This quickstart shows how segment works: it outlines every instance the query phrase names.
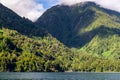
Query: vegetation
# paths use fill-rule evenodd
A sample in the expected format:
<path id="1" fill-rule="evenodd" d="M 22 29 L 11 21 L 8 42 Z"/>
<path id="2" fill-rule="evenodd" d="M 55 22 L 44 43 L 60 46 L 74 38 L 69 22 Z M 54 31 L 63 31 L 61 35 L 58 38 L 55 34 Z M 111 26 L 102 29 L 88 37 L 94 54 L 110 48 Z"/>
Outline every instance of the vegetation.
<path id="1" fill-rule="evenodd" d="M 120 29 L 119 31 L 120 25 L 120 18 L 119 13 L 105 9 L 100 7 L 94 3 L 89 2 L 87 3 L 82 4 L 78 4 L 71 6 L 67 6 L 63 5 L 59 6 L 55 6 L 48 10 L 38 21 L 34 23 L 28 20 L 29 19 L 22 18 L 15 13 L 13 12 L 9 9 L 0 4 L 0 59 L 0 72 L 14 71 L 15 72 L 53 72 L 71 71 L 90 72 L 109 72 L 113 71 L 116 72 L 120 71 L 120 54 L 119 50 L 120 48 Z M 41 28 L 39 25 L 43 26 L 45 29 Z M 7 27 L 2 27 L 5 26 Z"/>
<path id="2" fill-rule="evenodd" d="M 73 71 L 88 72 L 119 72 L 120 70 L 120 66 L 119 68 L 120 63 L 119 59 L 113 59 L 115 58 L 110 59 L 106 59 L 102 57 L 97 57 L 92 55 L 80 54 L 82 55 L 78 54 L 80 55 L 76 55 L 76 58 L 75 56 L 72 65 L 71 63 L 72 69 Z"/>
<path id="3" fill-rule="evenodd" d="M 67 48 L 62 44 L 54 38 L 50 37 L 39 38 L 33 37 L 35 38 L 29 38 L 25 36 L 20 34 L 17 32 L 16 31 L 3 28 L 2 30 L 1 28 L 0 41 L 0 71 L 59 71 L 63 71 L 64 63 L 62 62 L 68 62 L 70 56 L 69 55 L 71 54 L 71 50 L 70 50 Z"/>
<path id="4" fill-rule="evenodd" d="M 120 45 L 120 17 L 120 13 L 116 12 L 111 10 L 105 9 L 96 4 L 92 2 L 84 2 L 86 3 L 81 3 L 70 6 L 64 5 L 58 5 L 53 7 L 45 12 L 42 17 L 39 18 L 35 23 L 41 25 L 46 28 L 46 30 L 63 43 L 68 47 L 71 48 L 75 48 L 84 53 L 90 54 L 93 55 L 103 56 L 106 58 L 119 58 L 120 54 L 119 51 Z M 49 19 L 51 20 L 48 20 Z M 58 25 L 59 24 L 61 25 Z"/>
<path id="5" fill-rule="evenodd" d="M 72 71 L 93 72 L 113 71 L 120 71 L 120 67 L 119 66 L 120 63 L 119 59 L 112 58 L 114 59 L 110 60 L 112 59 L 107 59 L 103 57 L 90 55 L 85 54 L 77 52 L 75 49 L 71 49 L 71 50 L 66 47 L 54 38 L 49 36 L 50 37 L 45 37 L 43 38 L 39 37 L 29 38 L 26 36 L 22 35 L 16 31 L 3 28 L 3 29 L 0 30 L 0 71 L 13 71 L 22 72 L 29 71 L 27 72 L 36 71 L 42 72 L 45 71 L 52 71 L 56 72 L 61 71 Z"/>

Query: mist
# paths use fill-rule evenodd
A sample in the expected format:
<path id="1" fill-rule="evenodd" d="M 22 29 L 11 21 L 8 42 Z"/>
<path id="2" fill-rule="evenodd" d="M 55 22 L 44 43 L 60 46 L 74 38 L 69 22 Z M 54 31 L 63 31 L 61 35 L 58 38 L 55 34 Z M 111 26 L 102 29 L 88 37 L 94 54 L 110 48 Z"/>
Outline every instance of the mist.
<path id="1" fill-rule="evenodd" d="M 91 1 L 96 3 L 100 5 L 105 8 L 113 10 L 120 12 L 120 0 L 59 0 L 59 3 L 68 5 L 72 5 L 78 3 L 87 1 Z"/>

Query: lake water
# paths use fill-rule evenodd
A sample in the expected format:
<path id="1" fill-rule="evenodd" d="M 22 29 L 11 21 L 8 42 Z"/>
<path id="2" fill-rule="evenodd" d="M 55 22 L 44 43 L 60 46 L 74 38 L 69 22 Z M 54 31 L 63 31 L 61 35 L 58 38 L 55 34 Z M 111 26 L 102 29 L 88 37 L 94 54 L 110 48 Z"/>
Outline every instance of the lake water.
<path id="1" fill-rule="evenodd" d="M 10 72 L 11 73 L 7 72 L 3 73 L 5 72 L 1 73 L 0 74 L 0 80 L 120 80 L 120 73 L 76 73 L 78 72 L 74 73 L 39 73 L 35 72 L 34 74 L 34 72 L 30 73 L 23 73 L 19 72 L 21 73 L 15 72 L 17 73 L 13 72 L 14 73 Z"/>

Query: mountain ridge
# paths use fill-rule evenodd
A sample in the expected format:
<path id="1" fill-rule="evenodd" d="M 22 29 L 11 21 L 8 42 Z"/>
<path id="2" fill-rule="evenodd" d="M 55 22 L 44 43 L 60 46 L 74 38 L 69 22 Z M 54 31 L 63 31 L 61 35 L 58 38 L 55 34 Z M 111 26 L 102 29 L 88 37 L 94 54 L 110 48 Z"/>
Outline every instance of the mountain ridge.
<path id="1" fill-rule="evenodd" d="M 66 70 L 70 67 L 67 66 L 70 65 L 70 64 L 72 60 L 69 59 L 72 57 L 68 56 L 73 54 L 72 50 L 68 48 L 63 44 L 59 41 L 50 35 L 46 30 L 42 28 L 38 25 L 36 25 L 32 22 L 27 19 L 23 18 L 19 16 L 14 12 L 10 9 L 1 4 L 0 5 L 0 72 L 54 72 L 52 71 L 56 72 L 61 71 L 61 72 Z M 66 65 L 63 65 L 63 64 L 67 64 Z M 68 63 L 67 63 L 65 62 L 70 62 Z"/>
<path id="2" fill-rule="evenodd" d="M 87 48 L 88 54 L 91 50 L 91 54 L 92 52 L 98 54 L 97 50 L 99 51 L 99 50 L 102 45 L 100 46 L 99 45 L 95 47 L 99 47 L 96 51 L 96 52 L 92 50 L 89 49 L 89 52 L 87 45 L 88 45 L 92 47 L 93 49 L 96 48 L 91 46 L 93 46 L 92 44 L 90 45 L 89 44 L 96 36 L 100 35 L 101 37 L 107 34 L 112 34 L 119 35 L 120 23 L 120 13 L 112 10 L 106 9 L 95 3 L 91 2 L 87 2 L 85 3 L 81 3 L 74 5 L 70 6 L 64 5 L 59 6 L 55 6 L 47 10 L 36 22 L 37 25 L 40 25 L 47 30 L 51 35 L 55 37 L 67 46 L 71 48 L 83 49 L 84 48 L 85 53 Z M 102 48 L 100 54 L 104 54 L 107 50 L 102 52 Z M 109 40 L 107 38 L 107 36 L 105 40 Z M 98 40 L 100 39 L 95 39 Z M 97 41 L 92 41 L 95 42 Z M 116 45 L 118 45 L 117 43 Z"/>
<path id="3" fill-rule="evenodd" d="M 39 36 L 37 35 L 42 36 L 47 35 L 47 30 L 46 32 L 43 28 L 39 27 L 39 29 L 37 28 L 33 22 L 28 19 L 27 19 L 24 17 L 19 16 L 19 15 L 10 9 L 6 7 L 0 3 L 0 13 L 1 11 L 0 16 L 0 28 L 5 27 L 11 29 L 16 30 L 22 34 L 29 36 Z M 35 31 L 36 29 L 36 33 Z"/>
<path id="4" fill-rule="evenodd" d="M 47 17 L 42 16 L 41 24 L 35 23 L 34 23 L 19 16 L 11 10 L 7 8 L 5 8 L 2 4 L 2 7 L 0 7 L 0 57 L 0 72 L 60 72 L 69 71 L 90 72 L 115 72 L 120 71 L 120 60 L 119 62 L 120 56 L 119 57 L 120 42 L 119 17 L 109 15 L 101 10 L 98 9 L 94 7 L 83 7 L 85 6 L 81 7 L 75 6 L 77 7 L 60 6 L 56 8 L 56 6 L 54 6 L 51 11 L 51 8 L 46 14 L 42 14 L 46 16 Z M 54 33 L 58 36 L 58 38 L 53 36 L 48 32 L 50 31 L 46 28 L 48 27 Z M 67 41 L 70 47 L 68 48 L 65 43 Z M 44 22 L 47 26 L 43 25 Z M 63 39 L 64 41 L 65 42 L 61 43 Z M 45 23 L 48 21 L 50 23 Z M 74 48 L 72 48 L 73 46 L 74 44 Z M 58 40 L 61 39 L 60 41 Z M 78 46 L 75 45 L 77 44 Z"/>

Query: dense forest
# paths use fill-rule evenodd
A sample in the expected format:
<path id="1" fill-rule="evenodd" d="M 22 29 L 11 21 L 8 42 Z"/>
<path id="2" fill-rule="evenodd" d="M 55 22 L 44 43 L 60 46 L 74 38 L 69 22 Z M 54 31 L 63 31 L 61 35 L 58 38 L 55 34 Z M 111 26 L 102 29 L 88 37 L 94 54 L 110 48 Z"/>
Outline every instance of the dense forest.
<path id="1" fill-rule="evenodd" d="M 34 23 L 27 19 L 19 16 L 11 10 L 1 4 L 0 5 L 0 72 L 63 72 L 67 71 L 92 72 L 119 72 L 120 70 L 120 29 L 119 31 L 120 25 L 120 13 L 106 9 L 102 8 L 94 3 L 90 2 L 86 2 L 88 3 L 77 4 L 72 6 L 60 5 L 55 6 L 48 10 Z"/>
<path id="2" fill-rule="evenodd" d="M 59 72 L 68 71 L 73 71 L 90 72 L 94 72 L 113 71 L 120 71 L 120 65 L 119 67 L 120 62 L 119 59 L 113 59 L 115 58 L 109 59 L 103 57 L 90 55 L 82 53 L 74 49 L 69 49 L 57 40 L 55 38 L 48 36 L 50 37 L 36 37 L 30 38 L 21 34 L 14 30 L 10 30 L 5 28 L 2 28 L 0 31 L 0 71 L 7 71 L 24 72 L 28 71 L 30 72 L 34 71 L 41 72 L 45 71 L 49 72 L 53 71 L 56 72 L 61 71 Z"/>
<path id="3" fill-rule="evenodd" d="M 84 3 L 79 3 L 71 6 L 65 5 L 58 5 L 54 6 L 46 11 L 35 23 L 38 25 L 40 25 L 46 29 L 49 33 L 60 41 L 65 45 L 70 48 L 75 48 L 83 53 L 85 53 L 93 55 L 103 56 L 107 58 L 119 58 L 120 56 L 120 17 L 120 13 L 118 12 L 107 9 L 104 8 L 97 4 L 93 2 L 82 2 Z"/>

